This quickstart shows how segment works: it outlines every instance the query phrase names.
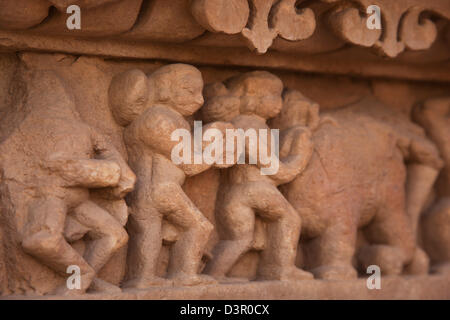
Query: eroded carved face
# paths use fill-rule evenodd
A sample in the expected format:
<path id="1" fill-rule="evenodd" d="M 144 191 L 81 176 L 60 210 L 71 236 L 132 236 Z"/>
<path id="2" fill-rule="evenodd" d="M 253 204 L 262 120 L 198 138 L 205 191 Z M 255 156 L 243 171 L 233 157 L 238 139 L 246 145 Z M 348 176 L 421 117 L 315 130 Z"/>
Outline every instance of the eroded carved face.
<path id="1" fill-rule="evenodd" d="M 254 71 L 237 76 L 228 80 L 228 86 L 232 95 L 239 97 L 241 101 L 240 112 L 242 114 L 254 114 L 266 119 L 273 118 L 281 111 L 282 105 L 282 99 L 283 83 L 278 77 L 268 72 L 262 71 Z"/>
<path id="2" fill-rule="evenodd" d="M 195 67 L 183 64 L 173 64 L 162 67 L 150 76 L 151 78 L 150 84 L 155 86 L 154 90 L 155 98 L 153 102 L 157 103 L 161 103 L 171 107 L 180 113 L 184 116 L 189 116 L 194 113 L 203 105 L 204 101 L 202 93 L 203 89 L 203 80 L 200 71 Z"/>
<path id="3" fill-rule="evenodd" d="M 282 107 L 282 103 L 281 92 L 280 88 L 269 86 L 263 86 L 259 87 L 253 86 L 255 87 L 250 88 L 241 99 L 242 102 L 241 111 L 244 114 L 249 114 L 253 113 L 265 119 L 269 119 L 274 117 L 280 113 Z"/>
<path id="4" fill-rule="evenodd" d="M 297 90 L 286 90 L 283 95 L 283 106 L 281 111 L 278 116 L 271 120 L 271 126 L 281 129 L 286 129 L 298 125 L 311 128 L 310 129 L 317 127 L 319 120 L 319 105 L 307 98 Z"/>
<path id="5" fill-rule="evenodd" d="M 144 72 L 136 69 L 132 69 L 123 73 L 116 75 L 111 82 L 109 89 L 109 102 L 112 113 L 117 123 L 124 126 L 129 124 L 141 114 L 148 107 L 149 91 L 147 77 Z"/>
<path id="6" fill-rule="evenodd" d="M 172 82 L 171 99 L 174 104 L 174 108 L 182 114 L 188 116 L 194 114 L 203 105 L 204 101 L 202 93 L 203 89 L 203 81 L 200 73 L 188 73 L 181 76 Z"/>

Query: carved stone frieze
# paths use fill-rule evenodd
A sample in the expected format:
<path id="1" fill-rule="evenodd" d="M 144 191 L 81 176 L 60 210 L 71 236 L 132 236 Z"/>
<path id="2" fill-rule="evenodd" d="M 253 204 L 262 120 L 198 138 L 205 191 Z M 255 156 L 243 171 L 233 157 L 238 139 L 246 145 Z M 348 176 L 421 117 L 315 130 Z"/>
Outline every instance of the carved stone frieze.
<path id="1" fill-rule="evenodd" d="M 446 0 L 172 0 L 0 0 L 0 296 L 7 299 L 28 297 L 74 299 L 280 299 L 356 299 L 449 299 L 450 271 L 450 3 Z M 368 28 L 371 4 L 381 8 L 381 29 Z M 382 290 L 372 290 L 367 278 L 372 269 L 383 279 Z M 79 27 L 68 28 L 68 5 L 77 6 Z"/>

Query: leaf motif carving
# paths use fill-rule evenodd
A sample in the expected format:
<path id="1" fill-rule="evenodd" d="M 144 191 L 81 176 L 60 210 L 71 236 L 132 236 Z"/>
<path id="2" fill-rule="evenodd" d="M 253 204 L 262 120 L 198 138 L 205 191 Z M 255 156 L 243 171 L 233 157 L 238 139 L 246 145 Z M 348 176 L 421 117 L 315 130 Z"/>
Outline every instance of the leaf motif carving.
<path id="1" fill-rule="evenodd" d="M 249 16 L 249 6 L 247 0 L 192 0 L 191 11 L 198 23 L 206 29 L 212 32 L 222 32 L 226 34 L 233 34 L 240 33 L 247 23 Z"/>
<path id="2" fill-rule="evenodd" d="M 295 0 L 202 0 L 192 0 L 191 10 L 198 23 L 211 32 L 222 32 L 228 34 L 242 33 L 250 48 L 255 50 L 261 54 L 266 52 L 272 44 L 274 39 L 279 35 L 286 40 L 295 41 L 306 39 L 312 35 L 316 26 L 314 12 L 308 8 L 297 10 L 296 5 L 299 1 Z"/>
<path id="3" fill-rule="evenodd" d="M 436 39 L 437 35 L 437 28 L 431 20 L 422 18 L 421 14 L 426 11 L 432 12 L 446 19 L 450 19 L 450 5 L 444 0 L 430 0 L 426 2 L 419 0 L 399 0 L 395 1 L 387 0 L 355 0 L 349 8 L 349 2 L 341 0 L 322 0 L 322 2 L 335 3 L 335 7 L 328 16 L 328 22 L 333 31 L 341 38 L 353 44 L 374 48 L 383 54 L 391 58 L 395 57 L 406 49 L 413 50 L 421 50 L 428 49 Z M 381 16 L 382 30 L 371 30 L 366 27 L 367 16 L 364 9 L 371 5 L 376 5 L 380 7 L 381 11 Z"/>

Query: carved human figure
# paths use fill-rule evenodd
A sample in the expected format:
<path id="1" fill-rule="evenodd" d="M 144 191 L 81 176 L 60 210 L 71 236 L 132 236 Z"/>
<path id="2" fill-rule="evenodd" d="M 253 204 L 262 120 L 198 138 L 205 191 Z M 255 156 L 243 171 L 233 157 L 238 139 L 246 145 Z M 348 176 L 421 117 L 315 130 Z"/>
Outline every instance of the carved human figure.
<path id="1" fill-rule="evenodd" d="M 206 273 L 220 279 L 227 280 L 226 275 L 241 256 L 251 249 L 255 228 L 255 220 L 260 219 L 267 223 L 267 244 L 261 255 L 257 275 L 258 279 L 277 280 L 310 279 L 313 275 L 295 267 L 295 257 L 300 234 L 301 223 L 299 215 L 279 191 L 276 186 L 292 180 L 303 170 L 313 149 L 309 139 L 309 129 L 300 126 L 291 129 L 284 134 L 291 137 L 290 141 L 280 148 L 292 150 L 290 157 L 280 159 L 273 148 L 279 147 L 271 141 L 275 138 L 268 134 L 266 145 L 261 146 L 262 135 L 260 129 L 270 130 L 266 122 L 281 111 L 283 85 L 280 79 L 270 73 L 257 71 L 243 74 L 230 79 L 224 83 L 216 83 L 207 88 L 206 93 L 207 99 L 202 111 L 205 119 L 211 121 L 230 121 L 236 128 L 245 131 L 254 129 L 259 142 L 259 156 L 253 159 L 255 164 L 250 164 L 251 152 L 249 139 L 245 141 L 245 153 L 246 163 L 233 166 L 223 174 L 216 207 L 216 219 L 221 239 L 214 249 L 212 259 L 205 268 Z M 266 147 L 268 153 L 277 155 L 271 161 L 277 161 L 279 165 L 278 171 L 264 176 L 260 169 L 268 167 L 272 164 L 261 160 L 261 154 Z"/>
<path id="2" fill-rule="evenodd" d="M 4 180 L 15 181 L 25 190 L 21 200 L 27 203 L 27 214 L 21 230 L 21 243 L 23 250 L 65 277 L 68 266 L 75 265 L 81 269 L 81 288 L 71 290 L 64 284 L 55 291 L 60 294 L 77 294 L 85 292 L 89 288 L 97 273 L 118 249 L 127 243 L 128 236 L 124 228 L 106 211 L 90 200 L 90 188 L 105 188 L 104 194 L 116 199 L 122 198 L 133 188 L 135 177 L 121 156 L 105 137 L 99 134 L 91 127 L 82 122 L 75 108 L 73 99 L 66 90 L 62 81 L 57 75 L 49 71 L 34 72 L 27 84 L 29 91 L 27 106 L 31 111 L 20 125 L 20 130 L 1 146 L 12 151 L 4 154 L 0 159 L 5 170 Z M 85 256 L 81 256 L 67 241 L 72 237 L 82 238 L 84 234 L 88 236 Z M 95 279 L 97 287 L 110 288 L 100 280 Z M 77 231 L 76 235 L 68 230 Z M 21 148 L 9 148 L 16 145 Z"/>
<path id="3" fill-rule="evenodd" d="M 213 226 L 191 201 L 181 188 L 187 176 L 199 174 L 213 165 L 204 163 L 196 164 L 192 161 L 188 163 L 175 164 L 171 158 L 172 149 L 179 143 L 171 139 L 172 133 L 178 129 L 192 130 L 188 117 L 194 114 L 203 105 L 203 81 L 200 71 L 192 66 L 181 64 L 163 66 L 147 77 L 144 73 L 138 70 L 127 71 L 115 77 L 110 86 L 110 104 L 114 117 L 118 123 L 125 126 L 124 137 L 128 152 L 130 165 L 138 177 L 136 189 L 130 196 L 131 213 L 128 228 L 130 236 L 128 263 L 128 281 L 124 286 L 142 288 L 154 285 L 192 285 L 214 283 L 214 279 L 208 276 L 198 274 L 202 256 Z M 173 244 L 166 278 L 157 277 L 157 264 L 162 245 L 162 225 L 163 219 L 167 220 L 178 228 L 180 232 L 177 241 Z M 217 122 L 203 128 L 205 132 L 208 128 L 215 128 L 224 132 L 226 128 L 233 128 L 229 124 Z M 190 136 L 191 147 L 193 144 L 193 135 Z"/>
<path id="4" fill-rule="evenodd" d="M 300 215 L 302 221 L 306 266 L 317 278 L 330 279 L 351 279 L 358 275 L 351 261 L 356 254 L 362 269 L 366 270 L 368 266 L 374 264 L 379 266 L 383 274 L 400 274 L 405 266 L 411 262 L 415 253 L 415 238 L 410 217 L 407 213 L 406 171 L 405 160 L 425 166 L 434 172 L 434 179 L 442 163 L 437 150 L 418 127 L 408 121 L 402 120 L 401 116 L 386 108 L 378 102 L 368 98 L 354 105 L 322 113 L 318 120 L 318 106 L 297 91 L 290 91 L 285 94 L 285 102 L 282 112 L 272 123 L 275 128 L 285 129 L 300 124 L 311 126 L 314 152 L 305 170 L 291 182 L 281 187 L 283 193 Z M 356 251 L 357 232 L 360 227 L 368 243 Z M 425 198 L 412 188 L 411 189 L 420 199 Z M 428 195 L 429 190 L 422 190 L 423 194 Z"/>
<path id="5" fill-rule="evenodd" d="M 438 180 L 437 185 L 437 196 L 439 197 L 436 204 L 427 212 L 422 216 L 422 236 L 424 247 L 430 256 L 434 271 L 439 272 L 450 272 L 450 97 L 442 97 L 430 99 L 419 105 L 415 108 L 413 114 L 414 120 L 423 126 L 430 137 L 437 145 L 444 161 L 444 167 Z"/>

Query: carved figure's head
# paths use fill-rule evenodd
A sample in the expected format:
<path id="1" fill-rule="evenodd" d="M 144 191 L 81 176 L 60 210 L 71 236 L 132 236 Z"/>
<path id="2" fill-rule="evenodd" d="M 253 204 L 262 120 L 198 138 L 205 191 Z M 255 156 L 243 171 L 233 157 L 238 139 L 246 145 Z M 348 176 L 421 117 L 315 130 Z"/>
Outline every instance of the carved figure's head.
<path id="1" fill-rule="evenodd" d="M 450 121 L 450 97 L 434 97 L 436 98 L 431 98 L 415 106 L 412 111 L 412 116 L 415 121 L 426 128 L 431 128 L 437 124 L 435 123 L 445 123 Z"/>
<path id="2" fill-rule="evenodd" d="M 283 106 L 279 115 L 270 121 L 271 127 L 283 130 L 298 125 L 307 127 L 313 130 L 317 127 L 320 121 L 319 112 L 319 105 L 307 98 L 300 92 L 296 90 L 292 90 L 288 89 L 283 94 Z"/>
<path id="3" fill-rule="evenodd" d="M 150 84 L 152 98 L 151 99 L 153 103 L 167 105 L 179 112 L 184 116 L 188 116 L 194 114 L 204 103 L 202 92 L 203 88 L 203 81 L 201 73 L 198 69 L 192 66 L 184 64 L 172 64 L 161 67 L 149 76 L 149 86 Z"/>
<path id="4" fill-rule="evenodd" d="M 113 115 L 117 123 L 123 126 L 127 126 L 151 105 L 158 104 L 166 105 L 186 116 L 193 115 L 204 103 L 202 92 L 203 88 L 203 82 L 201 74 L 199 70 L 192 66 L 183 64 L 169 64 L 158 69 L 148 77 L 144 72 L 137 69 L 130 70 L 115 76 L 111 82 L 109 89 L 109 104 Z"/>
<path id="5" fill-rule="evenodd" d="M 229 79 L 224 83 L 215 83 L 208 85 L 205 89 L 205 95 L 206 101 L 205 105 L 202 109 L 203 116 L 205 121 L 229 121 L 236 116 L 240 114 L 252 114 L 257 115 L 265 119 L 273 118 L 279 113 L 282 107 L 282 98 L 283 84 L 279 78 L 269 72 L 261 71 L 256 71 L 243 74 Z"/>
<path id="6" fill-rule="evenodd" d="M 234 78 L 229 79 L 227 82 L 227 86 L 234 96 L 239 96 L 241 101 L 240 110 L 240 114 L 255 114 L 260 116 L 265 119 L 273 118 L 279 113 L 282 107 L 282 101 L 283 83 L 279 78 L 269 72 L 261 71 L 253 71 Z"/>
<path id="7" fill-rule="evenodd" d="M 112 80 L 109 89 L 109 105 L 112 113 L 116 121 L 119 125 L 126 126 L 139 116 L 147 107 L 149 96 L 149 90 L 147 77 L 145 73 L 137 69 L 133 69 L 117 75 Z"/>

